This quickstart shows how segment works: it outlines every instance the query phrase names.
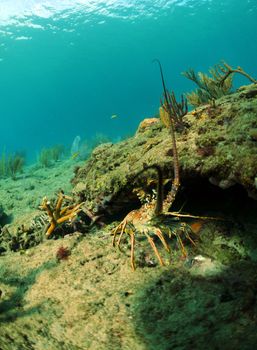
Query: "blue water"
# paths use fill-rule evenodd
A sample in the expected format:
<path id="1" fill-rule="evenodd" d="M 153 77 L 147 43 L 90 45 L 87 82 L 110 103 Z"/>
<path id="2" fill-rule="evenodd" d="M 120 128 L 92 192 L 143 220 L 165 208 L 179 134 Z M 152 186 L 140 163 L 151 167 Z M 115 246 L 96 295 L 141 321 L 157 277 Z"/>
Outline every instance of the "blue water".
<path id="1" fill-rule="evenodd" d="M 9 152 L 25 150 L 32 159 L 41 148 L 61 143 L 69 147 L 77 134 L 83 139 L 92 137 L 97 133 L 103 133 L 115 140 L 133 133 L 142 118 L 153 116 L 157 111 L 162 90 L 158 68 L 151 60 L 158 58 L 162 63 L 168 87 L 178 94 L 191 91 L 195 86 L 180 74 L 191 67 L 198 71 L 207 71 L 209 67 L 224 59 L 233 66 L 239 65 L 256 78 L 257 74 L 257 0 L 238 0 L 210 1 L 206 0 L 140 1 L 131 0 L 105 1 L 86 0 L 74 1 L 14 0 L 10 1 L 2 0 L 0 6 L 0 113 L 1 127 L 0 152 L 4 148 Z M 236 85 L 249 82 L 236 78 Z M 115 114 L 119 117 L 111 118 Z"/>

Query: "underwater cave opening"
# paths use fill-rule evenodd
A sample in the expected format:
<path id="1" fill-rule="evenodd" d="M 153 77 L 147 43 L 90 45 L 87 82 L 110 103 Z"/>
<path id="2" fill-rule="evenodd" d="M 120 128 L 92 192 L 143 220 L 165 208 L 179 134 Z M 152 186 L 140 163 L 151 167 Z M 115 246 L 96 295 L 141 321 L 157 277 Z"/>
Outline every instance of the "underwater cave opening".
<path id="1" fill-rule="evenodd" d="M 257 223 L 257 218 L 256 214 L 257 210 L 257 201 L 249 197 L 245 189 L 241 185 L 236 184 L 226 189 L 222 189 L 215 185 L 211 184 L 207 178 L 199 177 L 192 177 L 184 180 L 173 204 L 169 211 L 178 212 L 199 216 L 205 216 L 222 217 L 222 218 L 238 222 L 248 222 Z M 120 221 L 132 210 L 139 209 L 142 204 L 136 194 L 131 190 L 125 193 L 120 193 L 112 203 L 109 203 L 109 213 L 104 217 L 106 218 L 105 222 Z M 165 186 L 165 196 L 170 189 L 171 185 L 170 182 Z"/>
<path id="2" fill-rule="evenodd" d="M 257 210 L 257 201 L 249 197 L 243 186 L 236 184 L 226 189 L 223 189 L 215 185 L 211 184 L 207 178 L 202 178 L 196 177 L 183 181 L 181 188 L 171 209 L 173 211 L 180 211 L 184 213 L 189 213 L 193 215 L 206 216 L 220 216 L 234 221 L 243 222 L 244 220 L 257 222 L 257 218 L 256 214 Z"/>

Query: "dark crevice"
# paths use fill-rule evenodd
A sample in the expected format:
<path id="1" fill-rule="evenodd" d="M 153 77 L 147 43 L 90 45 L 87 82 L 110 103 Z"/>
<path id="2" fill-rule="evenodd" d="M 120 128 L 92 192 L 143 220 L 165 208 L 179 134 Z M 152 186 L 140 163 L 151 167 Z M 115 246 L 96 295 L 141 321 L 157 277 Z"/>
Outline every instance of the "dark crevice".
<path id="1" fill-rule="evenodd" d="M 248 196 L 246 191 L 241 185 L 237 184 L 226 189 L 222 189 L 212 184 L 205 178 L 196 178 L 185 182 L 184 182 L 180 192 L 179 192 L 173 207 L 172 210 L 179 210 L 183 205 L 183 211 L 191 213 L 195 215 L 221 215 L 233 220 L 244 220 L 248 218 L 254 219 L 254 214 L 257 210 L 257 201 L 256 201 Z"/>
<path id="2" fill-rule="evenodd" d="M 227 189 L 222 189 L 212 184 L 205 178 L 196 177 L 183 181 L 179 191 L 170 211 L 180 211 L 184 213 L 189 213 L 193 215 L 204 216 L 221 216 L 230 220 L 240 221 L 253 220 L 257 211 L 257 201 L 250 198 L 245 190 L 242 186 L 237 184 Z M 121 220 L 132 210 L 140 208 L 141 204 L 136 194 L 131 189 L 130 191 L 117 194 L 117 196 L 112 198 L 111 202 L 107 203 L 101 214 L 107 223 L 118 220 Z M 171 188 L 171 185 L 170 181 L 165 187 L 165 196 Z M 148 187 L 147 192 L 151 193 L 152 189 L 156 189 L 154 185 Z"/>

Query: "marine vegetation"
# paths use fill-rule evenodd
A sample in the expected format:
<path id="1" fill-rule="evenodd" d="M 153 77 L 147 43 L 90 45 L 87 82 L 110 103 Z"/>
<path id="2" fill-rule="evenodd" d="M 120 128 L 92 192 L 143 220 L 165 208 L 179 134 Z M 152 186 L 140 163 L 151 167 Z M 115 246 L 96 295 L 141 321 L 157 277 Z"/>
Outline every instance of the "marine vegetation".
<path id="1" fill-rule="evenodd" d="M 182 93 L 181 98 L 181 102 L 178 102 L 175 95 L 174 91 L 170 92 L 172 93 L 167 93 L 168 102 L 171 109 L 174 121 L 174 125 L 177 131 L 178 130 L 183 129 L 185 125 L 183 119 L 183 118 L 188 112 L 188 107 L 187 100 Z M 159 111 L 160 118 L 163 124 L 168 128 L 169 128 L 169 117 L 167 120 L 167 114 L 164 108 L 160 106 Z M 164 104 L 161 99 L 161 106 L 165 105 Z"/>
<path id="2" fill-rule="evenodd" d="M 165 234 L 169 237 L 175 236 L 181 249 L 183 255 L 186 256 L 187 254 L 181 237 L 184 236 L 195 246 L 194 240 L 190 237 L 190 228 L 184 223 L 174 225 L 174 229 L 169 229 L 164 224 L 165 220 L 171 216 L 176 218 L 181 217 L 198 217 L 185 214 L 181 214 L 177 212 L 168 212 L 174 201 L 180 185 L 179 164 L 175 133 L 175 126 L 178 119 L 174 109 L 171 105 L 173 99 L 166 88 L 160 62 L 157 61 L 159 65 L 164 93 L 164 102 L 160 108 L 160 113 L 165 126 L 168 128 L 172 143 L 173 155 L 174 178 L 172 184 L 171 189 L 168 193 L 165 200 L 163 194 L 163 183 L 162 170 L 158 165 L 146 166 L 138 175 L 147 170 L 154 168 L 157 172 L 158 176 L 157 189 L 156 195 L 146 199 L 140 209 L 131 210 L 113 231 L 113 245 L 119 247 L 124 233 L 126 233 L 130 236 L 131 246 L 131 256 L 130 261 L 132 269 L 135 270 L 135 259 L 134 255 L 135 245 L 135 233 L 141 233 L 146 237 L 154 252 L 161 266 L 163 266 L 164 262 L 151 235 L 157 236 L 167 252 L 171 251 L 162 231 L 165 230 Z M 117 235 L 119 236 L 116 243 Z"/>
<path id="3" fill-rule="evenodd" d="M 209 103 L 219 98 L 232 92 L 233 81 L 233 77 L 235 73 L 241 74 L 242 75 L 249 79 L 252 83 L 256 83 L 257 81 L 242 69 L 241 67 L 233 68 L 228 64 L 224 60 L 222 62 L 209 69 L 210 75 L 200 72 L 196 74 L 194 70 L 190 69 L 182 73 L 185 77 L 197 84 L 198 88 L 194 91 L 186 95 L 187 98 L 190 104 L 195 107 L 205 104 Z"/>
<path id="4" fill-rule="evenodd" d="M 59 161 L 61 157 L 64 153 L 65 149 L 64 145 L 60 144 L 56 144 L 58 145 L 54 145 L 51 149 L 52 157 L 53 161 L 57 162 L 58 161 Z"/>
<path id="5" fill-rule="evenodd" d="M 9 155 L 7 162 L 8 168 L 8 173 L 13 179 L 17 179 L 16 178 L 17 173 L 22 172 L 23 167 L 25 162 L 25 158 L 24 154 L 20 153 L 17 153 Z"/>
<path id="6" fill-rule="evenodd" d="M 51 163 L 52 157 L 50 150 L 51 149 L 45 148 L 43 148 L 40 153 L 38 157 L 38 162 L 40 165 L 41 166 L 45 168 L 49 167 Z"/>
<path id="7" fill-rule="evenodd" d="M 42 167 L 47 168 L 53 163 L 51 162 L 57 162 L 61 157 L 64 153 L 64 146 L 62 145 L 55 145 L 49 148 L 43 148 L 40 152 L 38 156 L 38 162 Z"/>
<path id="8" fill-rule="evenodd" d="M 2 155 L 0 159 L 0 177 L 4 177 L 6 174 L 7 169 L 6 168 L 7 164 L 6 163 L 6 154 L 5 150 L 3 150 Z"/>
<path id="9" fill-rule="evenodd" d="M 22 172 L 25 162 L 25 156 L 23 152 L 18 152 L 7 155 L 5 151 L 3 151 L 2 156 L 0 160 L 0 177 L 11 177 L 12 179 L 16 179 L 17 173 Z"/>

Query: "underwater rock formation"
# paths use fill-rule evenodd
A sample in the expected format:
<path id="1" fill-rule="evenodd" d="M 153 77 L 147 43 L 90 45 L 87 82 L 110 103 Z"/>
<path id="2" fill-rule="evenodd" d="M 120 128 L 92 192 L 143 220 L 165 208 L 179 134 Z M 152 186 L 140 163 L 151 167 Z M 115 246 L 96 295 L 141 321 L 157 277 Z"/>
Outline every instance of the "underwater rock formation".
<path id="1" fill-rule="evenodd" d="M 187 127 L 183 131 L 177 134 L 177 144 L 180 163 L 182 184 L 193 178 L 207 179 L 213 184 L 225 189 L 237 184 L 241 185 L 247 192 L 250 197 L 257 199 L 256 177 L 257 173 L 257 155 L 256 151 L 257 133 L 257 83 L 239 88 L 235 93 L 223 97 L 210 104 L 202 106 L 190 112 L 184 117 Z M 162 168 L 165 179 L 172 179 L 173 156 L 172 144 L 166 128 L 165 129 L 158 120 L 154 122 L 141 124 L 134 137 L 128 139 L 117 144 L 108 143 L 101 145 L 94 150 L 91 157 L 81 168 L 77 169 L 76 174 L 72 182 L 74 186 L 73 192 L 81 197 L 88 207 L 96 213 L 103 213 L 109 215 L 115 215 L 137 199 L 134 189 L 141 186 L 140 179 L 136 175 L 146 166 L 157 164 Z M 146 173 L 147 181 L 154 180 L 154 175 Z"/>
<path id="2" fill-rule="evenodd" d="M 76 169 L 76 175 L 73 180 L 75 199 L 97 214 L 91 217 L 87 215 L 70 227 L 70 222 L 66 221 L 53 232 L 53 239 L 46 241 L 44 232 L 49 224 L 49 217 L 44 212 L 36 211 L 26 213 L 15 234 L 14 226 L 5 225 L 0 235 L 0 304 L 0 347 L 4 349 L 20 349 L 45 348 L 60 350 L 69 349 L 148 349 L 189 348 L 206 349 L 206 339 L 212 339 L 213 348 L 232 348 L 253 349 L 256 343 L 257 287 L 256 280 L 257 247 L 256 234 L 256 214 L 257 202 L 247 197 L 247 191 L 253 198 L 256 194 L 257 84 L 240 89 L 236 94 L 224 97 L 211 105 L 203 106 L 185 115 L 185 126 L 177 135 L 182 185 L 178 195 L 195 186 L 195 193 L 200 197 L 206 183 L 220 193 L 231 192 L 223 190 L 230 186 L 244 196 L 230 199 L 228 210 L 223 212 L 225 220 L 187 221 L 196 237 L 196 246 L 184 239 L 188 256 L 181 257 L 177 236 L 173 234 L 170 238 L 164 233 L 172 252 L 160 251 L 166 267 L 158 267 L 156 258 L 145 236 L 136 231 L 137 243 L 135 253 L 137 271 L 133 274 L 127 259 L 131 246 L 127 232 L 123 235 L 122 250 L 112 249 L 111 236 L 115 223 L 96 228 L 88 223 L 88 234 L 83 236 L 87 225 L 86 219 L 92 223 L 100 216 L 98 223 L 119 219 L 136 206 L 140 207 L 142 197 L 156 188 L 156 173 L 146 167 L 156 164 L 163 170 L 165 191 L 169 191 L 173 174 L 173 153 L 170 135 L 158 118 L 142 120 L 135 136 L 118 144 L 106 143 L 96 148 L 91 157 L 82 167 Z M 47 169 L 47 187 L 52 176 L 64 186 L 71 173 L 66 178 L 60 177 L 66 166 L 64 162 L 56 174 L 54 168 Z M 165 226 L 173 231 L 177 228 L 178 221 L 165 221 Z M 235 216 L 237 220 L 231 220 L 231 202 L 236 204 Z M 54 200 L 44 187 L 40 187 L 39 195 L 43 193 Z M 207 196 L 207 210 L 214 201 Z M 198 198 L 194 198 L 193 206 L 197 205 Z M 189 209 L 183 207 L 183 211 L 191 213 Z M 219 197 L 218 209 L 222 203 Z M 70 170 L 74 163 L 69 163 Z"/>

